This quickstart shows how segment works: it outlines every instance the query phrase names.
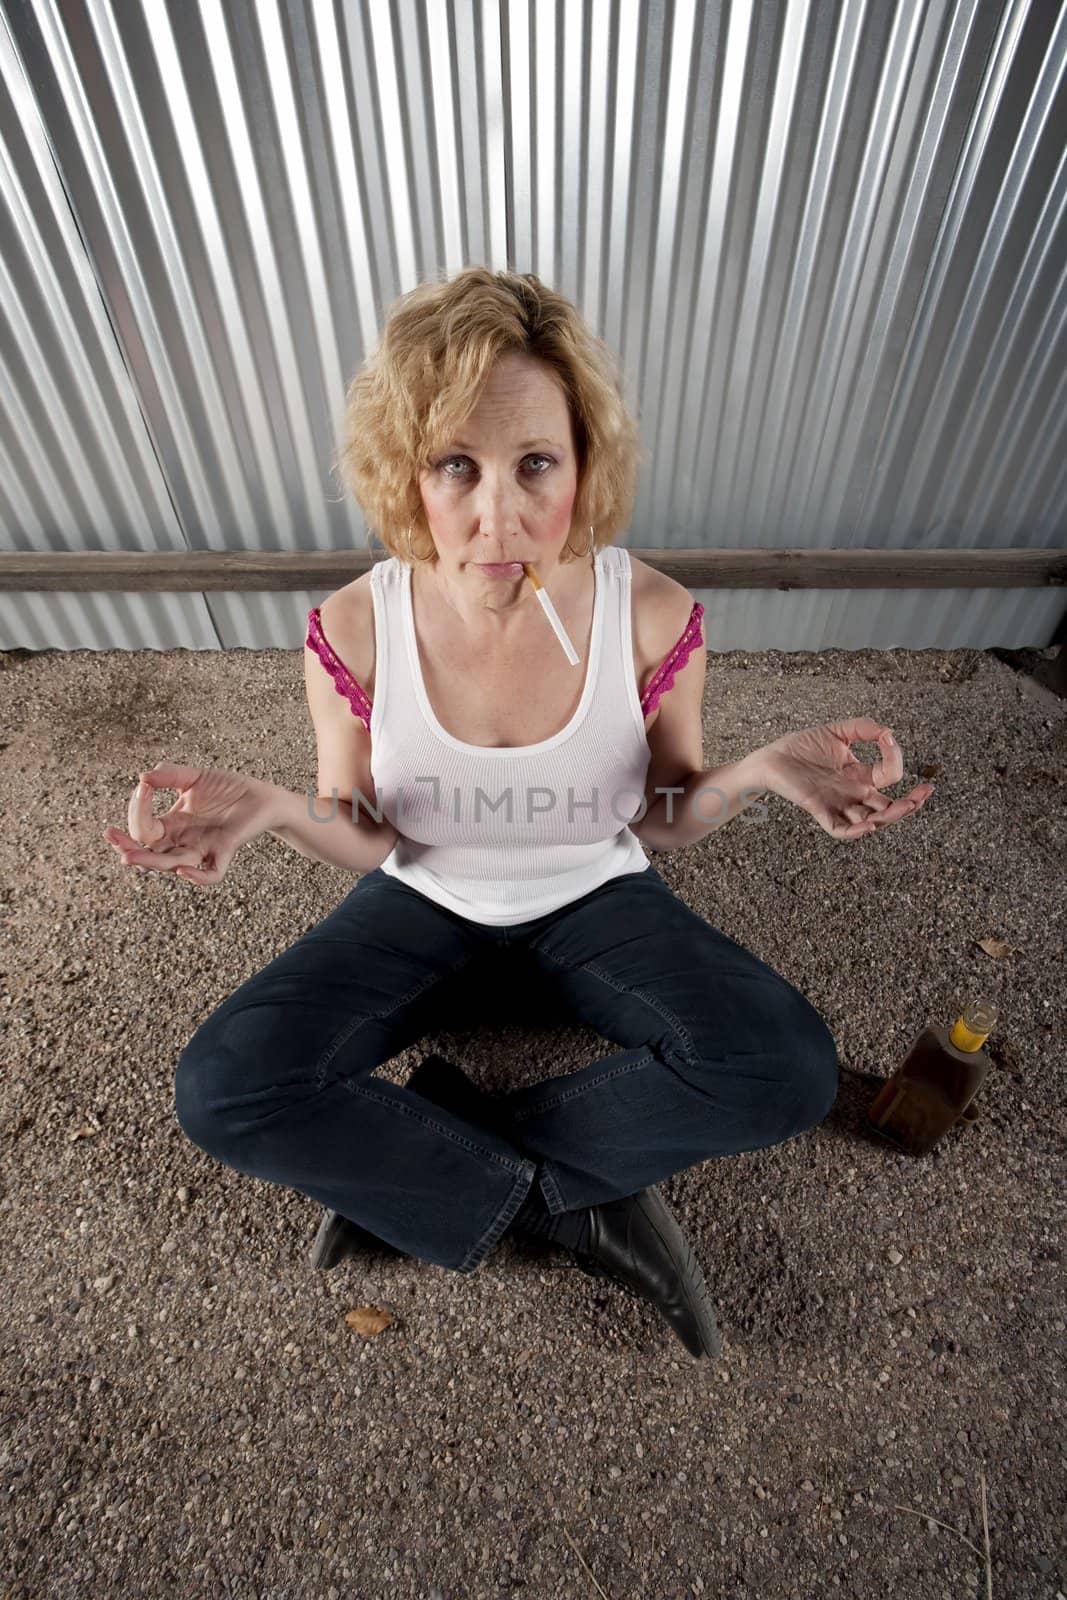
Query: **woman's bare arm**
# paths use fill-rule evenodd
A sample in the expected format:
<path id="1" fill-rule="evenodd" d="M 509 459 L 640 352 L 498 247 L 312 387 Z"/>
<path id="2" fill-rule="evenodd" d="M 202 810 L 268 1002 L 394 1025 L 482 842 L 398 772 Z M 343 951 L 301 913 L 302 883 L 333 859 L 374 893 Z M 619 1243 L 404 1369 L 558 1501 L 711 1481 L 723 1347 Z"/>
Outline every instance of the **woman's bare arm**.
<path id="1" fill-rule="evenodd" d="M 271 785 L 272 792 L 266 830 L 311 860 L 347 869 L 359 874 L 374 870 L 391 852 L 399 835 L 382 811 L 380 821 L 361 806 L 354 818 L 352 801 L 314 795 L 310 790 L 302 794 Z"/>

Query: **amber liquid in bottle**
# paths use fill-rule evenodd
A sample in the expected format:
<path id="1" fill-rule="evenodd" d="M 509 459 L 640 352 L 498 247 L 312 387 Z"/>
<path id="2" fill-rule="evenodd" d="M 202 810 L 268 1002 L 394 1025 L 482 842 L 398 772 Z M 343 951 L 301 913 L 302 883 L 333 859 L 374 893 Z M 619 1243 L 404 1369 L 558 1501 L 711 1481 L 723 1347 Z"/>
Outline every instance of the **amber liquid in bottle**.
<path id="1" fill-rule="evenodd" d="M 905 1057 L 868 1109 L 868 1121 L 883 1135 L 912 1155 L 929 1151 L 960 1118 L 984 1080 L 992 1064 L 982 1046 L 997 1019 L 994 1006 L 982 998 L 967 1004 L 950 1030 L 937 1023 L 929 1023 L 915 1040 Z"/>

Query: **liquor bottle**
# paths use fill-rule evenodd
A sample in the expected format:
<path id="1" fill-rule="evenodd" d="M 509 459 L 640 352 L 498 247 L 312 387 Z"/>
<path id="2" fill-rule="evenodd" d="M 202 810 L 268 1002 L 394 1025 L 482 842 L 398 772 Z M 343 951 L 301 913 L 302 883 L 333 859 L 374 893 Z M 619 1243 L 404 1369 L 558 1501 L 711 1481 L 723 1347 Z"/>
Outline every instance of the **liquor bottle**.
<path id="1" fill-rule="evenodd" d="M 982 1046 L 998 1020 L 995 1005 L 986 997 L 974 997 L 964 1007 L 950 1030 L 937 1023 L 929 1023 L 914 1041 L 907 1053 L 868 1109 L 868 1120 L 880 1133 L 912 1155 L 928 1152 L 957 1121 L 970 1122 L 978 1119 L 968 1108 L 992 1065 Z"/>

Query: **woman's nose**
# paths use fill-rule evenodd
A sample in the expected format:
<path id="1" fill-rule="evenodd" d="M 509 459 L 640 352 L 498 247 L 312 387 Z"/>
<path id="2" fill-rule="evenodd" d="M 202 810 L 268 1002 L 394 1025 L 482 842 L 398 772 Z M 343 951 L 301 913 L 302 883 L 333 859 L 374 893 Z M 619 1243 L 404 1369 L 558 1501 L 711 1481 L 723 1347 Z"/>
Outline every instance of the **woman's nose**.
<path id="1" fill-rule="evenodd" d="M 514 511 L 492 513 L 485 512 L 476 518 L 475 524 L 482 539 L 490 543 L 513 543 L 521 533 L 523 524 L 522 518 Z"/>

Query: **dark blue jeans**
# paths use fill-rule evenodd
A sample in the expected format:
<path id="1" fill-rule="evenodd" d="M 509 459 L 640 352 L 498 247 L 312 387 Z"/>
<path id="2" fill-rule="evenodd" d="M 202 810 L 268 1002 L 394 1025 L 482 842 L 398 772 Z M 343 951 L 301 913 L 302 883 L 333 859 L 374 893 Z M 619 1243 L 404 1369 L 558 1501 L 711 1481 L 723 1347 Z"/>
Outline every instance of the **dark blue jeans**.
<path id="1" fill-rule="evenodd" d="M 464 1274 L 474 1271 L 497 1244 L 536 1178 L 551 1213 L 624 1197 L 701 1162 L 782 1142 L 822 1121 L 836 1097 L 839 1067 L 833 1037 L 813 1005 L 778 973 L 686 906 L 650 863 L 645 871 L 616 878 L 554 912 L 510 927 L 467 921 L 378 869 L 362 876 L 336 909 L 240 987 L 204 1021 L 181 1054 L 176 1071 L 176 1114 L 194 1144 L 235 1170 L 302 1192 L 412 1256 Z M 516 1089 L 501 1098 L 515 1132 L 506 1136 L 376 1075 L 374 1070 L 432 1030 L 477 1027 L 487 1019 L 547 1018 L 587 1025 L 621 1048 L 575 1072 Z"/>

